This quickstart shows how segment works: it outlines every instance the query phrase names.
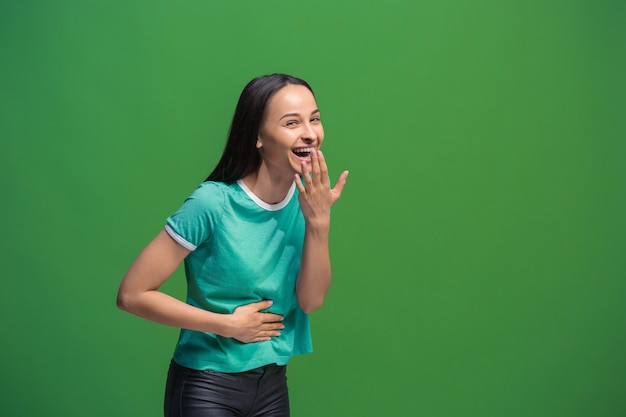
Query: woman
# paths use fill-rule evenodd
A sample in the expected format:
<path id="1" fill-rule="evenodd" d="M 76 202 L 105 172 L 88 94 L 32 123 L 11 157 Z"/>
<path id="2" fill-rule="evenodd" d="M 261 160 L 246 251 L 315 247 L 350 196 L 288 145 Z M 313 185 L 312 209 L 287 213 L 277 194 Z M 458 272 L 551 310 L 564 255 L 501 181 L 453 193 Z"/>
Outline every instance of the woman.
<path id="1" fill-rule="evenodd" d="M 117 302 L 121 309 L 148 319 L 182 329 L 169 370 L 165 398 L 165 416 L 289 416 L 289 407 L 285 371 L 289 357 L 312 351 L 308 315 L 321 306 L 330 283 L 331 273 L 328 245 L 331 207 L 341 195 L 348 172 L 343 172 L 334 188 L 330 188 L 327 166 L 320 150 L 324 137 L 320 114 L 311 88 L 305 81 L 281 73 L 253 79 L 243 90 L 236 108 L 224 153 L 214 171 L 167 221 L 165 227 L 135 260 L 121 283 Z M 184 259 L 188 286 L 187 304 L 157 290 Z"/>

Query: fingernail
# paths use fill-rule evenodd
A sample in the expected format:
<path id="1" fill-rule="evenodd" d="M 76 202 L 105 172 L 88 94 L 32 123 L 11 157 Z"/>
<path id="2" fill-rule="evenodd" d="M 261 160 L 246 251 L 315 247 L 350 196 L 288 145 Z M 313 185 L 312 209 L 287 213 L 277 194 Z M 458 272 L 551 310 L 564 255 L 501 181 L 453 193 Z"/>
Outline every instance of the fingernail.
<path id="1" fill-rule="evenodd" d="M 318 150 L 317 152 L 319 157 L 323 156 L 323 155 L 321 150 Z"/>

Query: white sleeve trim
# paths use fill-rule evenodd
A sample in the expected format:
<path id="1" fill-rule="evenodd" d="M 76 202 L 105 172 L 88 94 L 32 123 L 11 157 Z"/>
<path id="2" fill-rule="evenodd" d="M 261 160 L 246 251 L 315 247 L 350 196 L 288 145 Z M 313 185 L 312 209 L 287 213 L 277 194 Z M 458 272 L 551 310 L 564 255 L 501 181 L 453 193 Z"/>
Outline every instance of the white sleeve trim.
<path id="1" fill-rule="evenodd" d="M 170 226 L 166 224 L 165 227 L 166 232 L 170 235 L 170 237 L 176 241 L 179 244 L 185 248 L 191 251 L 194 251 L 197 247 L 198 246 L 194 245 L 183 238 L 173 230 Z"/>

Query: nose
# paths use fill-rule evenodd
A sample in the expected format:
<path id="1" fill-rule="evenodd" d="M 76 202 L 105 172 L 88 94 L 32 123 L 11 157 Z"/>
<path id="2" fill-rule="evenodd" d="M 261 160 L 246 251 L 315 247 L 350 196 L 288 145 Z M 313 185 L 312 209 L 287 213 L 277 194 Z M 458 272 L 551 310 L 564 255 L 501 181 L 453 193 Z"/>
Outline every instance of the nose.
<path id="1" fill-rule="evenodd" d="M 301 138 L 304 142 L 308 144 L 312 144 L 314 142 L 318 139 L 318 134 L 314 127 L 309 123 L 305 123 L 304 125 L 303 123 L 303 131 L 301 137 Z"/>

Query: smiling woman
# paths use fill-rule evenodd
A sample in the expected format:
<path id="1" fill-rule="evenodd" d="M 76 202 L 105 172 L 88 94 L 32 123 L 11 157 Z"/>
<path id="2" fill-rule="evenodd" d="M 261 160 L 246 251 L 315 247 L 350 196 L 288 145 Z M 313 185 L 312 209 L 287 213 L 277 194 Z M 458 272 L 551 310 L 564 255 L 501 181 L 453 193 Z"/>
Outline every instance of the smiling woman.
<path id="1" fill-rule="evenodd" d="M 312 152 L 319 150 L 324 140 L 324 133 L 315 99 L 310 89 L 300 85 L 287 85 L 276 93 L 270 101 L 259 134 L 256 145 L 264 159 L 262 165 L 275 164 L 275 168 L 279 170 L 302 172 L 302 163 L 310 162 L 310 157 Z"/>
<path id="2" fill-rule="evenodd" d="M 117 301 L 120 308 L 151 320 L 182 328 L 168 376 L 165 399 L 165 416 L 214 416 L 255 415 L 289 416 L 285 366 L 291 357 L 312 351 L 308 314 L 322 305 L 331 280 L 331 270 L 328 245 L 330 207 L 339 199 L 348 174 L 345 170 L 334 188 L 329 185 L 327 165 L 320 149 L 324 136 L 319 110 L 310 86 L 304 80 L 281 74 L 253 79 L 243 90 L 236 109 L 224 152 L 216 168 L 175 213 L 168 217 L 165 227 L 136 259 L 121 283 Z M 187 276 L 188 290 L 186 304 L 158 290 L 183 260 Z"/>

